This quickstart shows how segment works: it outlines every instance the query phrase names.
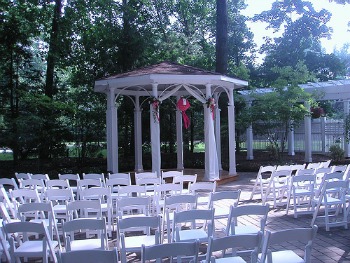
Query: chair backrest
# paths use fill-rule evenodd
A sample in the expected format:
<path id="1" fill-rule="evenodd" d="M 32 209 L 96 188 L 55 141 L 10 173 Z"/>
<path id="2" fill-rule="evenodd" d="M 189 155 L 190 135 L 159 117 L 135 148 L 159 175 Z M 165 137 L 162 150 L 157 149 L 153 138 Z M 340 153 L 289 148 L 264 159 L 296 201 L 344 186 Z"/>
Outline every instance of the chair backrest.
<path id="1" fill-rule="evenodd" d="M 312 168 L 316 169 L 321 168 L 321 163 L 319 162 L 315 163 L 308 163 L 306 167 L 308 169 Z"/>
<path id="2" fill-rule="evenodd" d="M 259 216 L 260 218 L 260 224 L 259 231 L 265 232 L 264 231 L 267 220 L 269 209 L 270 208 L 268 204 L 264 205 L 252 204 L 247 204 L 249 205 L 231 206 L 230 209 L 230 213 L 228 219 L 226 230 L 226 235 L 235 235 L 236 233 L 235 227 L 238 225 L 239 217 L 244 216 Z"/>
<path id="3" fill-rule="evenodd" d="M 115 248 L 112 250 L 83 250 L 64 252 L 59 252 L 59 254 L 58 259 L 60 263 L 74 263 L 78 262 L 91 263 L 114 263 L 118 262 L 118 252 Z"/>
<path id="4" fill-rule="evenodd" d="M 240 254 L 245 253 L 249 251 L 251 255 L 251 262 L 257 262 L 257 257 L 262 240 L 263 232 L 259 231 L 257 234 L 253 234 L 231 235 L 217 238 L 211 237 L 209 239 L 208 246 L 208 250 L 206 256 L 206 262 L 211 262 L 212 257 L 214 252 L 222 251 L 221 258 L 230 257 L 236 257 Z M 232 262 L 244 262 L 246 261 L 238 260 Z"/>
<path id="5" fill-rule="evenodd" d="M 52 179 L 46 182 L 46 187 L 49 189 L 56 189 L 54 188 L 65 189 L 70 188 L 70 185 L 68 180 L 66 179 Z"/>
<path id="6" fill-rule="evenodd" d="M 185 183 L 190 184 L 196 183 L 197 181 L 197 174 L 193 174 L 195 175 L 187 175 L 177 176 L 173 178 L 173 183 L 178 183 L 184 186 Z"/>
<path id="7" fill-rule="evenodd" d="M 129 180 L 129 184 L 125 184 L 127 185 L 131 185 L 131 177 L 130 173 L 108 173 L 108 179 L 124 179 Z"/>
<path id="8" fill-rule="evenodd" d="M 33 179 L 39 179 L 44 181 L 45 182 L 51 179 L 49 178 L 48 174 L 32 174 L 31 177 Z"/>
<path id="9" fill-rule="evenodd" d="M 67 211 L 69 220 L 72 220 L 78 218 L 88 218 L 93 216 L 95 218 L 102 218 L 102 215 L 101 204 L 100 200 L 78 200 L 70 202 L 67 205 Z"/>
<path id="10" fill-rule="evenodd" d="M 13 178 L 0 178 L 0 186 L 4 187 L 7 191 L 10 189 L 19 189 L 18 185 L 15 179 Z"/>
<path id="11" fill-rule="evenodd" d="M 157 185 L 154 191 L 154 195 L 153 202 L 155 205 L 157 214 L 160 214 L 163 208 L 165 198 L 168 196 L 179 195 L 182 193 L 182 188 L 180 184 L 164 183 L 166 184 L 161 184 Z"/>
<path id="12" fill-rule="evenodd" d="M 140 228 L 145 228 L 145 233 L 146 231 L 149 235 L 151 233 L 150 229 L 153 229 L 159 233 L 157 234 L 160 234 L 161 222 L 161 217 L 159 216 L 137 216 L 135 217 L 118 218 L 117 227 L 117 233 L 122 234 L 120 233 L 131 231 L 140 231 Z"/>
<path id="13" fill-rule="evenodd" d="M 224 201 L 225 199 L 225 205 L 227 206 L 234 205 L 232 206 L 237 206 L 238 204 L 241 192 L 241 190 L 239 189 L 238 190 L 222 191 L 216 192 L 212 192 L 210 197 L 209 208 L 209 209 L 214 208 L 215 208 L 215 203 L 219 201 Z"/>
<path id="14" fill-rule="evenodd" d="M 164 183 L 173 183 L 173 178 L 178 176 L 182 176 L 183 175 L 183 171 L 162 171 L 161 176 L 163 184 Z"/>
<path id="15" fill-rule="evenodd" d="M 331 162 L 331 160 L 325 160 L 327 161 L 320 162 L 320 166 L 321 168 L 325 168 L 329 167 L 329 166 Z"/>
<path id="16" fill-rule="evenodd" d="M 316 169 L 312 168 L 308 169 L 300 169 L 296 171 L 295 176 L 304 175 L 314 175 L 316 173 Z"/>
<path id="17" fill-rule="evenodd" d="M 148 261 L 154 260 L 158 263 L 163 262 L 162 259 L 169 258 L 171 263 L 173 258 L 177 258 L 177 262 L 182 262 L 182 258 L 184 258 L 186 262 L 198 262 L 199 244 L 198 240 L 193 242 L 182 242 L 170 243 L 160 244 L 149 246 L 142 245 L 141 256 L 141 262 L 144 263 Z"/>
<path id="18" fill-rule="evenodd" d="M 13 203 L 18 204 L 36 202 L 41 202 L 41 199 L 39 194 L 37 190 L 35 189 L 16 189 L 18 190 L 14 190 L 10 191 L 10 195 Z"/>
<path id="19" fill-rule="evenodd" d="M 118 186 L 118 190 L 117 190 L 119 198 L 120 197 L 124 197 L 141 196 L 145 196 L 146 194 L 146 187 L 143 185 L 131 185 L 127 186 Z"/>
<path id="20" fill-rule="evenodd" d="M 46 187 L 45 182 L 43 180 L 39 179 L 26 179 L 28 180 L 23 180 L 21 184 L 21 189 L 36 189 L 39 191 L 37 192 L 43 193 L 45 191 Z"/>
<path id="21" fill-rule="evenodd" d="M 180 195 L 166 196 L 164 201 L 164 205 L 163 210 L 164 218 L 167 216 L 166 213 L 177 211 L 177 212 L 185 210 L 191 210 L 196 208 L 196 204 L 197 200 L 196 196 L 189 194 L 182 194 Z"/>
<path id="22" fill-rule="evenodd" d="M 72 190 L 69 188 L 65 189 L 47 189 L 45 192 L 45 196 L 47 200 L 60 203 L 60 202 L 64 203 L 74 201 L 74 196 Z"/>
<path id="23" fill-rule="evenodd" d="M 150 214 L 150 208 L 151 202 L 149 197 L 145 196 L 141 197 L 125 197 L 118 199 L 117 198 L 117 203 L 116 208 L 117 206 L 117 212 L 120 217 L 134 215 L 146 215 L 146 216 Z"/>
<path id="24" fill-rule="evenodd" d="M 304 252 L 304 262 L 306 263 L 311 262 L 311 252 L 312 244 L 317 232 L 318 227 L 315 225 L 311 228 L 300 228 L 286 229 L 274 232 L 266 231 L 262 247 L 261 260 L 263 262 L 272 262 L 271 253 L 272 253 L 270 247 L 277 244 L 279 249 L 283 248 L 282 244 L 286 242 L 299 241 L 306 244 Z M 287 257 L 286 260 L 287 262 Z"/>
<path id="25" fill-rule="evenodd" d="M 102 182 L 102 186 L 105 186 L 105 177 L 103 173 L 100 174 L 96 173 L 86 173 L 88 174 L 83 173 L 83 179 L 91 179 L 100 180 Z"/>
<path id="26" fill-rule="evenodd" d="M 15 176 L 16 177 L 18 184 L 19 188 L 21 188 L 21 182 L 24 180 L 26 180 L 31 178 L 31 174 L 29 173 L 17 173 L 16 171 Z"/>
<path id="27" fill-rule="evenodd" d="M 146 178 L 156 178 L 158 177 L 157 172 L 142 172 L 140 173 L 135 173 L 135 181 L 139 180 L 137 179 Z"/>
<path id="28" fill-rule="evenodd" d="M 100 248 L 98 249 L 103 249 L 103 250 L 107 249 L 108 245 L 107 233 L 106 226 L 106 221 L 104 217 L 99 219 L 95 218 L 80 218 L 69 221 L 64 222 L 63 227 L 63 231 L 64 237 L 66 241 L 66 251 L 71 251 L 71 249 L 70 242 L 74 241 L 75 236 L 74 232 L 79 231 L 97 231 L 97 235 L 98 237 L 101 241 Z"/>
<path id="29" fill-rule="evenodd" d="M 286 170 L 284 171 L 292 170 L 293 167 L 290 165 L 279 165 L 276 167 L 276 171 L 277 171 Z"/>
<path id="30" fill-rule="evenodd" d="M 117 186 L 127 186 L 131 185 L 131 179 L 129 178 L 122 178 L 124 177 L 116 178 L 118 177 L 113 177 L 106 180 L 106 186 L 112 188 L 113 188 Z"/>
<path id="31" fill-rule="evenodd" d="M 215 192 L 216 191 L 216 187 L 217 185 L 216 181 L 214 182 L 198 182 L 190 184 L 190 185 L 189 189 L 191 193 L 207 192 L 207 193 L 211 192 Z"/>
<path id="32" fill-rule="evenodd" d="M 79 174 L 58 174 L 58 178 L 64 180 L 68 180 L 71 186 L 75 186 L 77 185 L 77 181 L 81 180 L 80 179 L 80 178 Z"/>

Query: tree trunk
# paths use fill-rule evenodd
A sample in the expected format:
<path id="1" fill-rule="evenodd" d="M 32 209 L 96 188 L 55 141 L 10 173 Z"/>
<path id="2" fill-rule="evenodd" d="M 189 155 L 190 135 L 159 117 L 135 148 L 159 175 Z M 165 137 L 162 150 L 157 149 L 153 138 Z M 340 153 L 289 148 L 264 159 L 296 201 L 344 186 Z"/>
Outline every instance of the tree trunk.
<path id="1" fill-rule="evenodd" d="M 51 30 L 50 37 L 49 49 L 47 59 L 46 82 L 45 91 L 45 95 L 51 98 L 53 97 L 54 93 L 54 72 L 58 50 L 59 44 L 58 46 L 59 25 L 61 14 L 62 7 L 62 3 L 61 0 L 55 0 L 55 5 L 53 17 L 52 22 L 52 26 Z"/>
<path id="2" fill-rule="evenodd" d="M 216 26 L 216 72 L 220 73 L 225 74 L 227 73 L 228 63 L 228 28 L 227 1 L 225 0 L 217 0 L 216 3 L 217 3 Z"/>

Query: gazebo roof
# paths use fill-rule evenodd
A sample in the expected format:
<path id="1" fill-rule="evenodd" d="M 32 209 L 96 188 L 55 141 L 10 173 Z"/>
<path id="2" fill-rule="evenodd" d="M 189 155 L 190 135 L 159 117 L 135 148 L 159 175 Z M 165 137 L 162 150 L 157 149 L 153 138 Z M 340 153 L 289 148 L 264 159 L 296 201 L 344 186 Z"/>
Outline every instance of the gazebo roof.
<path id="1" fill-rule="evenodd" d="M 95 91 L 105 93 L 112 89 L 117 90 L 116 93 L 128 95 L 133 95 L 148 96 L 152 89 L 152 84 L 158 84 L 157 90 L 162 91 L 166 89 L 170 86 L 182 84 L 195 86 L 201 90 L 205 90 L 205 84 L 211 84 L 218 87 L 222 87 L 234 89 L 242 88 L 247 86 L 249 82 L 237 78 L 233 78 L 214 72 L 194 67 L 171 62 L 161 62 L 161 63 L 134 70 L 132 71 L 110 76 L 100 79 L 95 82 Z"/>

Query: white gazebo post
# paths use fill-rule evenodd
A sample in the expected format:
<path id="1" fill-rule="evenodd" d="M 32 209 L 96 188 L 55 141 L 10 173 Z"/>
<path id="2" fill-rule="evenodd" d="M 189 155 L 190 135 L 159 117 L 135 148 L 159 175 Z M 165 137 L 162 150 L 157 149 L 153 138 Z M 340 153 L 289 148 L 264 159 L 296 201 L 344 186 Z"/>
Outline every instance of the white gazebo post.
<path id="1" fill-rule="evenodd" d="M 216 93 L 214 93 L 214 98 L 216 102 L 215 113 L 215 133 L 216 145 L 218 161 L 218 166 L 220 171 L 224 169 L 222 167 L 221 154 L 221 118 L 220 113 L 221 115 L 221 110 L 218 105 L 218 94 Z"/>
<path id="2" fill-rule="evenodd" d="M 151 143 L 152 165 L 152 172 L 157 172 L 157 176 L 161 176 L 160 170 L 161 166 L 161 162 L 160 143 L 160 135 L 159 114 L 159 104 L 157 109 L 155 109 L 153 105 L 153 100 L 150 105 L 150 117 L 151 139 Z M 157 91 L 158 84 L 152 83 L 152 94 L 153 98 L 158 99 L 158 89 Z"/>
<path id="3" fill-rule="evenodd" d="M 246 130 L 246 139 L 247 155 L 246 159 L 248 160 L 252 160 L 254 159 L 253 152 L 253 131 L 252 124 L 250 124 Z M 252 101 L 247 101 L 248 106 L 250 109 L 252 102 Z"/>
<path id="4" fill-rule="evenodd" d="M 348 135 L 344 134 L 344 146 L 345 158 L 346 158 L 350 157 L 350 145 L 349 140 L 348 142 L 346 138 L 347 136 Z M 349 102 L 350 101 L 346 100 L 343 102 L 344 106 L 344 114 L 346 117 L 349 113 Z M 344 133 L 346 132 L 344 129 Z M 344 120 L 345 122 L 345 119 Z"/>
<path id="5" fill-rule="evenodd" d="M 294 138 L 294 127 L 293 122 L 291 119 L 289 122 L 288 143 L 288 155 L 293 156 L 295 155 L 295 151 Z"/>
<path id="6" fill-rule="evenodd" d="M 209 181 L 213 181 L 219 179 L 219 175 L 218 160 L 216 146 L 214 128 L 214 122 L 212 116 L 211 108 L 204 104 L 204 113 L 205 123 L 204 127 L 205 141 L 205 180 Z M 211 84 L 206 84 L 206 99 L 208 100 L 211 96 Z"/>
<path id="7" fill-rule="evenodd" d="M 321 116 L 320 119 L 321 135 L 322 147 L 321 145 L 322 149 L 322 153 L 325 154 L 326 154 L 327 150 L 326 152 L 326 134 L 325 130 L 326 118 L 325 116 Z"/>
<path id="8" fill-rule="evenodd" d="M 141 117 L 142 111 L 140 107 L 140 96 L 136 94 L 135 99 L 134 122 L 134 131 L 135 151 L 135 172 L 139 172 L 143 171 L 142 154 L 142 126 Z"/>
<path id="9" fill-rule="evenodd" d="M 232 88 L 233 89 L 229 89 L 229 95 L 228 116 L 228 124 L 229 144 L 229 175 L 235 176 L 237 175 L 236 166 L 236 152 L 235 146 L 236 148 L 235 135 L 235 118 L 234 99 L 234 95 L 233 93 L 234 89 Z"/>
<path id="10" fill-rule="evenodd" d="M 182 170 L 184 169 L 183 158 L 183 142 L 182 123 L 182 115 L 181 111 L 177 109 L 176 112 L 176 131 L 177 149 L 177 168 L 178 170 Z M 177 96 L 177 101 L 182 97 L 178 96 Z"/>
<path id="11" fill-rule="evenodd" d="M 106 114 L 107 136 L 107 170 L 113 173 L 117 173 L 118 171 L 118 131 L 117 122 L 118 124 L 117 117 L 117 106 L 115 102 L 115 96 L 114 89 L 110 88 L 109 89 L 107 95 L 107 110 Z"/>
<path id="12" fill-rule="evenodd" d="M 305 134 L 305 162 L 312 162 L 312 144 L 311 125 L 311 116 L 309 113 L 307 116 L 306 114 L 304 118 Z M 310 112 L 310 106 L 309 102 L 305 102 L 304 104 L 306 109 Z"/>

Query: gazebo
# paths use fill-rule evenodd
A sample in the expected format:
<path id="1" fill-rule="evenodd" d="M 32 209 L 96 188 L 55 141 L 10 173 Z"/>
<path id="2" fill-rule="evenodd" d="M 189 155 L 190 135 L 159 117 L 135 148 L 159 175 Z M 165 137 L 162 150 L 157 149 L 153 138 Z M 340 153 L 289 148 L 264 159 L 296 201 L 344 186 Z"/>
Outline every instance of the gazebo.
<path id="1" fill-rule="evenodd" d="M 142 156 L 142 137 L 140 97 L 151 97 L 150 110 L 150 126 L 151 142 L 152 170 L 160 176 L 161 166 L 160 137 L 160 128 L 159 124 L 162 120 L 159 114 L 160 103 L 174 95 L 178 100 L 186 96 L 191 96 L 203 103 L 204 113 L 205 171 L 205 180 L 211 181 L 219 179 L 219 171 L 221 167 L 220 128 L 220 108 L 208 106 L 213 101 L 218 101 L 221 94 L 226 93 L 228 97 L 228 124 L 229 146 L 229 175 L 236 176 L 235 135 L 235 127 L 234 90 L 246 87 L 249 83 L 243 80 L 226 76 L 213 72 L 189 66 L 168 62 L 163 62 L 151 66 L 97 80 L 95 84 L 94 91 L 107 94 L 107 110 L 106 114 L 107 134 L 107 170 L 114 173 L 118 173 L 118 116 L 117 112 L 118 106 L 116 101 L 119 96 L 128 96 L 133 102 L 135 110 L 134 118 L 135 150 L 135 172 L 143 171 Z M 178 110 L 176 116 L 176 138 L 178 146 L 183 145 L 182 130 L 182 112 Z M 183 146 L 177 148 L 177 169 L 184 169 L 183 162 Z"/>

